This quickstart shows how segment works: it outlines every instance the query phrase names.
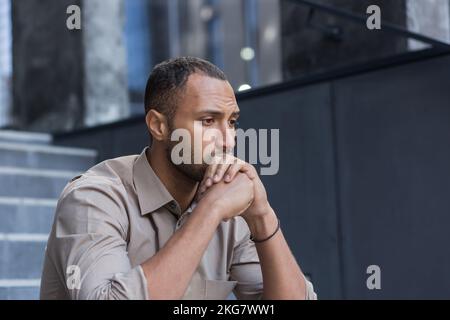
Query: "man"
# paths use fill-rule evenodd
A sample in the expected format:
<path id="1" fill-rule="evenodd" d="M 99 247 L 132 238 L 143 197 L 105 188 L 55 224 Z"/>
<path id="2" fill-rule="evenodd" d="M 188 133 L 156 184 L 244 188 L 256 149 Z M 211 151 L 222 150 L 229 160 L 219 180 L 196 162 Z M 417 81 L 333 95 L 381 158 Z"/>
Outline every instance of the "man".
<path id="1" fill-rule="evenodd" d="M 121 157 L 102 162 L 70 182 L 63 191 L 57 206 L 55 220 L 48 242 L 41 285 L 41 299 L 226 299 L 232 291 L 238 299 L 316 299 L 312 284 L 306 280 L 294 258 L 279 227 L 279 221 L 268 201 L 264 187 L 253 166 L 243 161 L 175 164 L 171 156 L 176 143 L 170 138 L 174 130 L 184 129 L 193 136 L 196 122 L 204 128 L 212 128 L 221 134 L 208 140 L 200 136 L 201 141 L 192 141 L 192 153 L 214 141 L 215 160 L 222 151 L 228 160 L 234 145 L 235 124 L 240 112 L 233 91 L 222 71 L 215 66 L 201 59 L 188 57 L 169 60 L 156 66 L 148 81 L 145 100 L 146 123 L 152 138 L 151 148 L 145 148 L 141 155 Z"/>

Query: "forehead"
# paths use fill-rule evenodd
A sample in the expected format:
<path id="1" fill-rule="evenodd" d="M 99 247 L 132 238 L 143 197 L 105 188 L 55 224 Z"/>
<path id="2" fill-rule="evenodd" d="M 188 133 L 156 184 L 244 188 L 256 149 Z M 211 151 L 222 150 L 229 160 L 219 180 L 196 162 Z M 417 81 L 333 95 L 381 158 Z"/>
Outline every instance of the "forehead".
<path id="1" fill-rule="evenodd" d="M 184 93 L 184 101 L 187 104 L 200 107 L 206 104 L 222 107 L 237 107 L 237 104 L 234 92 L 228 81 L 217 79 L 196 73 L 189 76 L 186 85 Z"/>

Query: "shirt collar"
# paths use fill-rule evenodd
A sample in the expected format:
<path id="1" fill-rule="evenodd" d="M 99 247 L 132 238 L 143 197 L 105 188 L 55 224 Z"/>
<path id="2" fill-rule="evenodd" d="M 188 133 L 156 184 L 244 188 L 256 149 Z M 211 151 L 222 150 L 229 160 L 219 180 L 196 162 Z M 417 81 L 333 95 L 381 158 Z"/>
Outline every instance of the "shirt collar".
<path id="1" fill-rule="evenodd" d="M 145 215 L 153 212 L 164 206 L 168 209 L 176 214 L 179 214 L 180 210 L 178 205 L 172 196 L 158 177 L 150 165 L 145 154 L 148 148 L 147 146 L 138 157 L 133 166 L 133 180 L 136 190 L 140 208 L 141 215 Z"/>

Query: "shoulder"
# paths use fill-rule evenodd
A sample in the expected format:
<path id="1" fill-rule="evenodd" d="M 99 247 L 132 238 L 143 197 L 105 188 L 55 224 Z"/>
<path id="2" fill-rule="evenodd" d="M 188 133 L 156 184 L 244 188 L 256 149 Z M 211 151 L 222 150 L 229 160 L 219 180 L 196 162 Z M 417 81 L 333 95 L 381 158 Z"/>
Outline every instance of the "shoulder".
<path id="1" fill-rule="evenodd" d="M 111 159 L 106 160 L 94 166 L 85 172 L 71 179 L 69 183 L 66 185 L 61 194 L 60 199 L 63 199 L 74 192 L 83 193 L 88 196 L 96 192 L 117 193 L 126 192 L 126 188 L 132 185 L 132 178 L 133 166 L 138 156 L 133 154 L 132 156 L 128 156 Z"/>
<path id="2" fill-rule="evenodd" d="M 91 232 L 102 224 L 107 224 L 113 226 L 124 234 L 126 233 L 128 222 L 128 202 L 130 190 L 132 183 L 132 170 L 134 162 L 137 156 L 128 156 L 104 161 L 91 168 L 84 173 L 75 177 L 66 185 L 61 194 L 56 209 L 56 220 L 59 227 L 58 230 L 72 230 L 68 233 Z"/>

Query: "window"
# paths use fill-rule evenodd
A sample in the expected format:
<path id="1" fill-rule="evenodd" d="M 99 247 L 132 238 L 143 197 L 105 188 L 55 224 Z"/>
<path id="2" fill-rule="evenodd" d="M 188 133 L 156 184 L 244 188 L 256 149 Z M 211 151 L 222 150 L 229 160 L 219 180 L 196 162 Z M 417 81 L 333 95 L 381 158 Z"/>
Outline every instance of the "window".
<path id="1" fill-rule="evenodd" d="M 7 126 L 10 122 L 11 89 L 12 67 L 12 55 L 11 53 L 12 49 L 11 42 L 12 44 L 11 33 L 11 6 L 10 0 L 0 0 L 0 128 Z"/>
<path id="2" fill-rule="evenodd" d="M 125 12 L 126 16 L 125 31 L 125 37 L 127 49 L 128 81 L 130 100 L 130 113 L 135 114 L 143 111 L 143 93 L 145 89 L 147 79 L 152 68 L 152 63 L 150 23 L 150 8 L 148 0 L 135 0 L 131 1 L 125 1 Z"/>

